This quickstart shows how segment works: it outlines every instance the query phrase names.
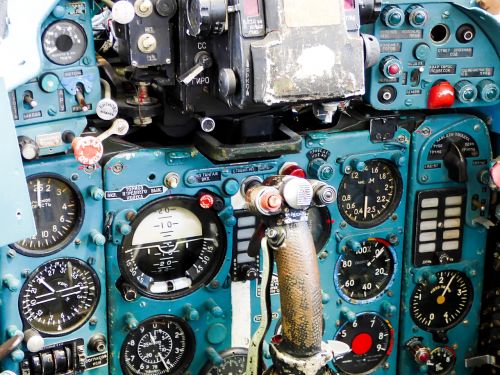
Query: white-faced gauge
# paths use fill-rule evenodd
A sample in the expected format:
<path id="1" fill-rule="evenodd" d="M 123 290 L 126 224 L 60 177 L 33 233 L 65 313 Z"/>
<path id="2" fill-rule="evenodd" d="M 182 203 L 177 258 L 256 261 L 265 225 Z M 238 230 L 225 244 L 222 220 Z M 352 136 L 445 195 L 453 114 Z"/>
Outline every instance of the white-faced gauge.
<path id="1" fill-rule="evenodd" d="M 34 215 L 37 233 L 31 237 L 19 241 L 11 246 L 22 254 L 30 256 L 45 256 L 56 252 L 67 246 L 77 235 L 82 223 L 84 215 L 84 209 L 82 196 L 78 189 L 74 184 L 60 176 L 53 174 L 39 174 L 28 177 L 27 181 L 33 214 Z"/>
<path id="2" fill-rule="evenodd" d="M 140 323 L 137 328 L 129 332 L 121 349 L 120 356 L 120 361 L 123 373 L 127 375 L 138 374 L 156 375 L 175 374 L 181 374 L 188 367 L 192 360 L 194 355 L 196 345 L 194 333 L 187 323 L 183 320 L 174 316 L 164 315 L 152 317 Z"/>
<path id="3" fill-rule="evenodd" d="M 170 196 L 153 202 L 145 206 L 138 214 L 135 220 L 131 223 L 132 229 L 131 233 L 125 237 L 119 250 L 119 264 L 122 275 L 139 293 L 152 298 L 161 299 L 171 299 L 190 294 L 211 280 L 218 272 L 225 256 L 226 248 L 226 236 L 224 227 L 216 212 L 213 208 L 203 208 L 199 201 L 196 197 L 184 196 Z"/>
<path id="4" fill-rule="evenodd" d="M 100 295 L 100 285 L 97 275 L 89 265 L 80 260 L 72 258 L 63 258 L 50 261 L 37 268 L 29 277 L 21 289 L 19 300 L 19 307 L 23 321 L 32 328 L 43 334 L 57 336 L 70 333 L 82 326 L 91 317 L 97 306 Z"/>

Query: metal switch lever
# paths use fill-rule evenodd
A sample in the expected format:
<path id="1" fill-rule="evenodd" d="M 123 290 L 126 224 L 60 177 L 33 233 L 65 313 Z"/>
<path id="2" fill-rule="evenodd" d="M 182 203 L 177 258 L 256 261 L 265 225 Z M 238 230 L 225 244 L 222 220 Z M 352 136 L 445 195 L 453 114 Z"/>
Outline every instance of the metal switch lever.
<path id="1" fill-rule="evenodd" d="M 18 333 L 10 338 L 0 346 L 0 361 L 2 360 L 15 350 L 22 342 L 24 338 L 24 336 L 22 333 Z"/>
<path id="2" fill-rule="evenodd" d="M 187 85 L 190 83 L 205 70 L 210 68 L 213 64 L 213 60 L 208 52 L 203 51 L 196 54 L 195 59 L 195 66 L 179 77 L 178 80 L 181 83 Z"/>

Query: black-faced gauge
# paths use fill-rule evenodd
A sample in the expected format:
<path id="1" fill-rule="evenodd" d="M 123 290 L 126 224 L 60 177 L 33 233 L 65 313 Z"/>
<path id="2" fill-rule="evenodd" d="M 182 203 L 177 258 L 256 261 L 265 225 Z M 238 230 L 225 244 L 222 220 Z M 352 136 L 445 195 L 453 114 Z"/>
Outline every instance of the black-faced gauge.
<path id="1" fill-rule="evenodd" d="M 170 196 L 150 203 L 141 209 L 136 218 L 131 224 L 132 232 L 124 238 L 118 255 L 121 272 L 124 278 L 143 295 L 158 299 L 171 299 L 190 294 L 210 281 L 218 272 L 224 259 L 226 250 L 226 237 L 224 227 L 215 210 L 211 208 L 202 208 L 197 197 L 181 196 Z"/>
<path id="2" fill-rule="evenodd" d="M 41 174 L 30 176 L 27 180 L 33 213 L 34 215 L 37 232 L 34 236 L 24 239 L 12 245 L 17 251 L 25 255 L 32 256 L 45 256 L 56 252 L 67 246 L 76 236 L 82 224 L 84 215 L 84 209 L 82 196 L 78 189 L 74 184 L 60 176 L 51 174 Z"/>
<path id="3" fill-rule="evenodd" d="M 341 297 L 347 301 L 353 303 L 369 303 L 376 299 L 381 297 L 394 280 L 397 263 L 395 249 L 386 240 L 378 238 L 370 238 L 361 242 L 361 249 L 357 251 L 347 249 L 345 253 L 339 257 L 334 275 L 334 282 L 337 290 Z"/>
<path id="4" fill-rule="evenodd" d="M 355 322 L 348 322 L 341 326 L 334 339 L 349 345 L 352 351 L 335 360 L 335 367 L 341 372 L 347 374 L 367 374 L 373 372 L 383 364 L 391 353 L 394 339 L 394 332 L 391 324 L 376 313 L 362 313 L 357 315 Z"/>
<path id="5" fill-rule="evenodd" d="M 373 159 L 365 162 L 362 171 L 354 170 L 350 173 L 345 175 L 340 184 L 338 204 L 340 212 L 344 220 L 352 226 L 358 228 L 370 228 L 380 224 L 392 215 L 398 206 L 400 202 L 402 194 L 402 180 L 401 175 L 394 164 L 388 160 L 380 159 Z"/>
<path id="6" fill-rule="evenodd" d="M 331 232 L 331 217 L 328 208 L 324 207 L 311 207 L 308 211 L 308 221 L 311 232 L 314 242 L 317 254 L 318 253 L 323 250 L 327 243 L 330 238 Z"/>
<path id="7" fill-rule="evenodd" d="M 87 48 L 87 39 L 85 31 L 79 24 L 70 20 L 61 20 L 53 23 L 47 27 L 42 36 L 42 45 L 45 56 L 53 63 L 59 65 L 69 65 L 75 63 L 83 57 Z"/>
<path id="8" fill-rule="evenodd" d="M 19 307 L 23 321 L 32 328 L 44 334 L 57 336 L 73 332 L 88 321 L 96 309 L 100 295 L 100 284 L 97 276 L 93 269 L 83 261 L 72 258 L 62 258 L 47 262 L 36 269 L 29 277 L 21 289 L 19 300 Z"/>
<path id="9" fill-rule="evenodd" d="M 123 373 L 128 375 L 135 374 L 148 375 L 181 374 L 190 364 L 194 356 L 196 343 L 193 331 L 185 321 L 177 317 L 166 315 L 161 315 L 152 317 L 140 323 L 137 328 L 129 332 L 121 349 L 120 357 L 120 361 Z"/>
<path id="10" fill-rule="evenodd" d="M 428 155 L 427 160 L 440 160 L 444 159 L 445 155 L 449 150 L 451 145 L 453 144 L 457 146 L 458 150 L 463 157 L 468 158 L 474 157 L 478 157 L 480 153 L 479 148 L 474 138 L 465 133 L 461 132 L 450 132 L 438 138 L 429 151 Z"/>
<path id="11" fill-rule="evenodd" d="M 418 284 L 415 288 L 411 296 L 410 303 L 410 310 L 413 321 L 422 329 L 428 331 L 446 331 L 460 323 L 465 318 L 471 307 L 473 300 L 473 287 L 471 282 L 467 276 L 461 272 L 453 270 L 436 272 L 437 283 L 423 282 Z"/>
<path id="12" fill-rule="evenodd" d="M 248 350 L 244 348 L 232 348 L 223 352 L 219 353 L 222 359 L 222 363 L 216 365 L 209 361 L 203 368 L 200 373 L 200 375 L 244 375 L 246 371 Z"/>
<path id="13" fill-rule="evenodd" d="M 455 351 L 451 348 L 447 347 L 438 347 L 431 352 L 431 358 L 427 361 L 428 373 L 430 375 L 444 375 L 450 373 L 454 369 L 456 361 L 456 355 Z"/>

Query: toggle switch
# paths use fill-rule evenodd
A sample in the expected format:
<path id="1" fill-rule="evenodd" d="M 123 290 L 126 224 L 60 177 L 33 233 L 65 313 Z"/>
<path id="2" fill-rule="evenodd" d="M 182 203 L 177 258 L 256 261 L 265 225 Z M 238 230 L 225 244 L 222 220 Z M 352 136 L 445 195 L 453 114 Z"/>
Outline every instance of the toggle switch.
<path id="1" fill-rule="evenodd" d="M 195 65 L 185 73 L 178 78 L 178 81 L 183 84 L 187 85 L 193 81 L 193 80 L 207 69 L 211 68 L 213 64 L 213 60 L 209 53 L 205 51 L 201 51 L 195 55 L 195 60 L 194 58 Z"/>

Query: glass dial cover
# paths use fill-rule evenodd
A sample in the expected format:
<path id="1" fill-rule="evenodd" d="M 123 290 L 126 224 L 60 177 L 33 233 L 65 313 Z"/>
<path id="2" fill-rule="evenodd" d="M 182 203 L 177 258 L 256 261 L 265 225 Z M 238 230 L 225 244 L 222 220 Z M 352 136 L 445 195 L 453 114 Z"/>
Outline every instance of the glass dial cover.
<path id="1" fill-rule="evenodd" d="M 85 53 L 88 43 L 85 31 L 78 23 L 70 20 L 61 20 L 53 23 L 47 27 L 42 36 L 42 47 L 45 55 L 52 63 L 59 65 L 69 65 L 74 63 L 81 59 Z"/>

